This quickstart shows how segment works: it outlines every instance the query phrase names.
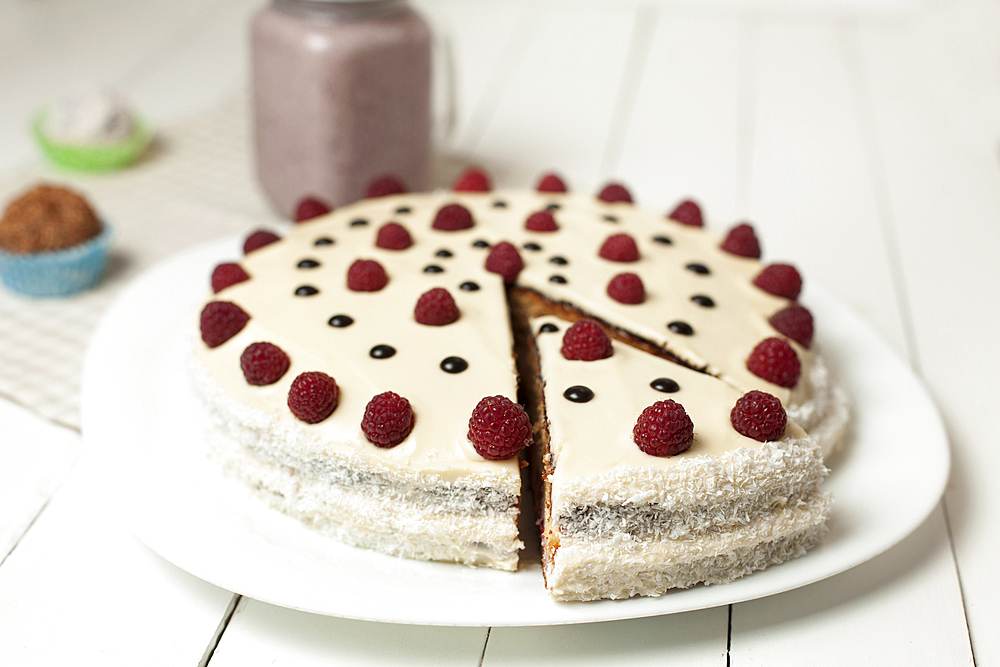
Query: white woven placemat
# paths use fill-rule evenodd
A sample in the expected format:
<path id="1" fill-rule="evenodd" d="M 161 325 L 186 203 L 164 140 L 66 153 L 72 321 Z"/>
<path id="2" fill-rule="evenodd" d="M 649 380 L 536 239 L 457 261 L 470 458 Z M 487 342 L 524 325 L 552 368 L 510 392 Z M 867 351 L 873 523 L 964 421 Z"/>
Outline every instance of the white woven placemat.
<path id="1" fill-rule="evenodd" d="M 98 288 L 69 298 L 51 299 L 27 299 L 0 287 L 0 394 L 58 423 L 79 429 L 80 378 L 87 341 L 108 304 L 125 284 L 158 261 L 185 248 L 228 234 L 245 233 L 256 227 L 282 223 L 268 208 L 257 186 L 253 168 L 247 109 L 244 95 L 238 95 L 219 108 L 158 132 L 157 141 L 138 163 L 120 172 L 87 176 L 40 164 L 0 180 L 0 205 L 5 206 L 14 197 L 40 180 L 65 184 L 86 195 L 101 216 L 114 225 L 115 237 L 107 275 Z"/>

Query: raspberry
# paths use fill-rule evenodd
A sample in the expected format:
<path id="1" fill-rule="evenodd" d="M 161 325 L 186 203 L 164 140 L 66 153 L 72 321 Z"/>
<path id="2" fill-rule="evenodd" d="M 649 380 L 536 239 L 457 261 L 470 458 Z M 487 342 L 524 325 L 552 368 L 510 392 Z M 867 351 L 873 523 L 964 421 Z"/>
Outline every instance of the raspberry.
<path id="1" fill-rule="evenodd" d="M 500 274 L 503 278 L 505 283 L 513 283 L 524 266 L 519 253 L 515 246 L 507 242 L 501 242 L 492 246 L 485 263 L 486 270 Z"/>
<path id="2" fill-rule="evenodd" d="M 668 216 L 669 218 L 686 225 L 698 227 L 704 227 L 702 212 L 698 204 L 691 200 L 685 200 L 678 204 Z"/>
<path id="3" fill-rule="evenodd" d="M 211 277 L 211 286 L 215 294 L 226 288 L 235 284 L 248 280 L 250 277 L 240 265 L 235 263 L 223 263 L 216 266 Z"/>
<path id="4" fill-rule="evenodd" d="M 547 210 L 541 210 L 530 215 L 525 222 L 525 229 L 538 232 L 553 232 L 558 230 L 558 226 L 552 213 Z"/>
<path id="5" fill-rule="evenodd" d="M 280 237 L 269 231 L 260 229 L 255 231 L 248 236 L 244 243 L 243 250 L 244 254 L 248 254 L 260 248 L 280 240 Z"/>
<path id="6" fill-rule="evenodd" d="M 243 352 L 240 358 L 240 365 L 246 380 L 249 384 L 260 386 L 273 384 L 279 380 L 287 371 L 290 365 L 290 360 L 288 356 L 280 347 L 268 342 L 255 342 L 248 346 Z"/>
<path id="7" fill-rule="evenodd" d="M 761 391 L 754 390 L 743 395 L 736 403 L 731 412 L 730 418 L 732 424 L 736 431 L 745 436 L 761 442 L 777 440 L 783 435 L 787 422 L 787 415 L 780 401 L 777 397 Z"/>
<path id="8" fill-rule="evenodd" d="M 598 199 L 607 202 L 612 203 L 616 202 L 633 203 L 632 197 L 628 190 L 623 185 L 616 183 L 610 183 L 603 188 L 598 195 Z"/>
<path id="9" fill-rule="evenodd" d="M 814 331 L 813 316 L 804 306 L 793 304 L 772 315 L 769 320 L 770 324 L 779 332 L 798 342 L 806 348 L 810 347 Z"/>
<path id="10" fill-rule="evenodd" d="M 724 250 L 732 254 L 744 257 L 756 258 L 760 258 L 761 254 L 760 246 L 753 229 L 748 223 L 741 223 L 731 229 L 726 238 L 720 247 Z"/>
<path id="11" fill-rule="evenodd" d="M 202 309 L 200 317 L 200 327 L 202 340 L 207 344 L 209 348 L 214 348 L 224 343 L 241 331 L 250 319 L 249 315 L 234 303 L 226 301 L 211 301 Z"/>
<path id="12" fill-rule="evenodd" d="M 645 294 L 643 282 L 637 274 L 631 273 L 620 273 L 612 278 L 607 287 L 607 294 L 613 299 L 624 304 L 637 304 L 642 303 L 645 299 Z"/>
<path id="13" fill-rule="evenodd" d="M 376 246 L 380 248 L 392 250 L 402 250 L 412 246 L 412 239 L 408 231 L 401 224 L 394 222 L 388 222 L 381 227 L 378 231 L 376 241 Z"/>
<path id="14" fill-rule="evenodd" d="M 771 294 L 793 300 L 797 298 L 802 288 L 802 279 L 798 271 L 792 265 L 775 263 L 765 267 L 753 281 L 754 285 Z"/>
<path id="15" fill-rule="evenodd" d="M 414 318 L 418 323 L 433 326 L 442 326 L 455 322 L 460 316 L 459 310 L 453 298 L 445 288 L 435 288 L 426 292 L 419 297 L 414 310 Z"/>
<path id="16" fill-rule="evenodd" d="M 633 238 L 627 234 L 616 234 L 607 238 L 600 248 L 599 253 L 600 257 L 611 261 L 622 262 L 633 262 L 639 260 L 639 254 L 637 246 Z"/>
<path id="17" fill-rule="evenodd" d="M 513 457 L 532 442 L 532 431 L 530 421 L 524 409 L 518 404 L 503 396 L 483 397 L 472 412 L 469 422 L 468 438 L 472 443 L 476 451 L 484 458 L 490 460 L 501 460 Z"/>
<path id="18" fill-rule="evenodd" d="M 613 348 L 610 339 L 603 329 L 594 319 L 581 319 L 569 327 L 564 334 L 561 349 L 562 356 L 569 360 L 593 361 L 610 357 L 613 353 Z"/>
<path id="19" fill-rule="evenodd" d="M 801 366 L 797 355 L 788 342 L 781 338 L 771 337 L 760 342 L 751 353 L 747 361 L 747 367 L 751 372 L 765 380 L 782 387 L 791 388 L 795 386 L 799 378 Z"/>
<path id="20" fill-rule="evenodd" d="M 693 424 L 682 405 L 670 399 L 666 399 L 652 404 L 644 409 L 638 418 L 633 430 L 633 440 L 644 453 L 654 456 L 664 457 L 677 455 L 685 451 L 691 446 L 694 437 Z"/>
<path id="21" fill-rule="evenodd" d="M 454 231 L 471 228 L 474 223 L 471 212 L 463 206 L 457 203 L 443 206 L 436 214 L 432 226 L 435 229 L 442 231 Z"/>
<path id="22" fill-rule="evenodd" d="M 452 189 L 457 192 L 488 192 L 492 189 L 489 177 L 485 171 L 478 167 L 470 167 L 463 172 L 455 181 Z"/>
<path id="23" fill-rule="evenodd" d="M 297 223 L 305 221 L 331 212 L 332 208 L 321 200 L 311 197 L 305 197 L 297 204 L 294 220 Z"/>
<path id="24" fill-rule="evenodd" d="M 388 283 L 388 278 L 384 269 L 377 261 L 357 259 L 349 268 L 347 276 L 347 288 L 353 291 L 372 292 L 381 290 Z"/>
<path id="25" fill-rule="evenodd" d="M 318 423 L 330 416 L 338 405 L 339 397 L 339 388 L 334 378 L 322 372 L 315 371 L 302 373 L 294 379 L 289 390 L 287 404 L 292 413 L 300 420 L 310 424 Z"/>
<path id="26" fill-rule="evenodd" d="M 568 191 L 566 184 L 560 176 L 554 173 L 546 173 L 541 177 L 535 189 L 539 192 L 564 193 Z"/>
<path id="27" fill-rule="evenodd" d="M 373 198 L 406 193 L 407 189 L 404 183 L 396 177 L 387 173 L 375 179 L 367 186 L 365 193 L 365 198 Z"/>
<path id="28" fill-rule="evenodd" d="M 414 421 L 414 413 L 408 400 L 391 391 L 387 391 L 372 398 L 367 405 L 361 424 L 361 428 L 367 439 L 378 447 L 389 448 L 396 446 L 406 439 L 413 427 Z"/>

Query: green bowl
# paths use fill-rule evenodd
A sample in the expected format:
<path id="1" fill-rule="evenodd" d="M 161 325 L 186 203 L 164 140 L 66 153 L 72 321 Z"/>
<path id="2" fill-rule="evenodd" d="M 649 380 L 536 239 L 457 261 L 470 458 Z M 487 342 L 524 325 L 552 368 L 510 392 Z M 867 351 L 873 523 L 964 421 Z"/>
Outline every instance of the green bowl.
<path id="1" fill-rule="evenodd" d="M 120 142 L 87 145 L 53 142 L 46 136 L 43 129 L 46 113 L 42 111 L 36 115 L 31 125 L 32 132 L 43 153 L 53 163 L 73 170 L 94 172 L 121 169 L 131 164 L 146 150 L 153 136 L 153 130 L 147 122 L 140 118 L 135 118 L 135 130 L 129 138 Z"/>

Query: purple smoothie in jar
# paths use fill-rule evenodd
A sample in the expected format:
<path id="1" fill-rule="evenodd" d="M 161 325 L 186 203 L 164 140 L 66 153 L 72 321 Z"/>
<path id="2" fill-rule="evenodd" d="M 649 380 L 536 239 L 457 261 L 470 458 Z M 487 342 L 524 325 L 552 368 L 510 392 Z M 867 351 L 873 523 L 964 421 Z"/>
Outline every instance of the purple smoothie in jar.
<path id="1" fill-rule="evenodd" d="M 363 198 L 368 183 L 386 174 L 396 176 L 411 192 L 426 189 L 429 183 L 431 130 L 431 31 L 423 19 L 403 0 L 336 1 L 275 0 L 253 18 L 251 33 L 252 69 L 257 173 L 261 184 L 276 210 L 290 218 L 300 200 L 310 196 L 335 207 Z"/>

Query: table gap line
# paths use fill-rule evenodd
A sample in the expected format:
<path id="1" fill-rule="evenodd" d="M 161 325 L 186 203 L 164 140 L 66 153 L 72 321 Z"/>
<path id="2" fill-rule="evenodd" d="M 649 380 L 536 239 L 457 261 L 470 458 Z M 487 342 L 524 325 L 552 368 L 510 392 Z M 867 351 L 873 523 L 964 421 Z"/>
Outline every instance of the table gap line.
<path id="1" fill-rule="evenodd" d="M 223 615 L 198 664 L 198 667 L 207 667 L 211 661 L 220 642 L 223 635 L 231 621 L 243 598 L 241 594 L 234 593 Z"/>

